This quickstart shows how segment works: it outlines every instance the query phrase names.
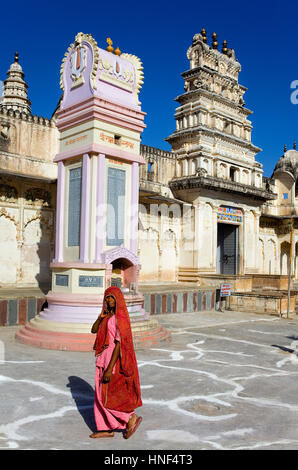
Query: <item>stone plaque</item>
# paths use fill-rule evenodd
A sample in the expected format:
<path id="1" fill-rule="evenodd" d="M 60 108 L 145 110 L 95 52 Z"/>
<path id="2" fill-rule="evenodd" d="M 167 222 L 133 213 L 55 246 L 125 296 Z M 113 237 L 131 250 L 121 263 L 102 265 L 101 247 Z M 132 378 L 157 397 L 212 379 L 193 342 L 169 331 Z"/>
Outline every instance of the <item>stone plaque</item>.
<path id="1" fill-rule="evenodd" d="M 103 276 L 90 276 L 80 275 L 79 278 L 79 286 L 82 287 L 103 287 Z"/>
<path id="2" fill-rule="evenodd" d="M 112 278 L 111 281 L 111 286 L 114 286 L 121 287 L 122 283 L 122 279 L 120 278 Z"/>
<path id="3" fill-rule="evenodd" d="M 69 276 L 67 275 L 60 275 L 56 274 L 56 278 L 55 282 L 57 286 L 68 286 L 68 280 Z"/>
<path id="4" fill-rule="evenodd" d="M 78 168 L 74 168 L 69 171 L 69 187 L 68 210 L 68 246 L 80 246 L 80 230 L 81 208 L 81 190 L 82 172 L 82 168 L 80 167 Z"/>
<path id="5" fill-rule="evenodd" d="M 125 210 L 125 183 L 126 171 L 114 168 L 108 168 L 108 184 L 107 207 L 107 240 L 106 242 L 108 246 L 120 246 L 124 241 Z"/>

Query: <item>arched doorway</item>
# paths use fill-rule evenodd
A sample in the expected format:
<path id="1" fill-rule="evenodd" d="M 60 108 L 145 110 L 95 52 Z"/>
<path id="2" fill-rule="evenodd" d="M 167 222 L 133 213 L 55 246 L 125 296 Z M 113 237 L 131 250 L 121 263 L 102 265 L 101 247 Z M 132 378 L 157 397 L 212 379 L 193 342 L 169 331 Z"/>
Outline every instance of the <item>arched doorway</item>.
<path id="1" fill-rule="evenodd" d="M 119 258 L 112 261 L 112 265 L 111 286 L 117 286 L 121 288 L 128 289 L 131 291 L 136 291 L 137 274 L 137 270 L 138 266 L 133 265 L 131 261 L 125 258 Z"/>
<path id="2" fill-rule="evenodd" d="M 275 242 L 271 239 L 269 240 L 268 240 L 266 244 L 265 255 L 265 273 L 271 275 L 275 274 L 275 269 L 276 251 L 276 247 Z"/>
<path id="3" fill-rule="evenodd" d="M 138 287 L 138 280 L 139 260 L 138 256 L 134 254 L 129 250 L 123 247 L 121 247 L 105 252 L 102 256 L 102 260 L 104 264 L 110 264 L 112 267 L 109 281 L 112 285 L 116 285 L 123 288 L 134 291 L 137 291 Z"/>
<path id="4" fill-rule="evenodd" d="M 290 245 L 288 242 L 284 242 L 281 244 L 280 251 L 280 274 L 283 275 L 287 275 L 288 273 L 289 266 L 290 252 Z"/>

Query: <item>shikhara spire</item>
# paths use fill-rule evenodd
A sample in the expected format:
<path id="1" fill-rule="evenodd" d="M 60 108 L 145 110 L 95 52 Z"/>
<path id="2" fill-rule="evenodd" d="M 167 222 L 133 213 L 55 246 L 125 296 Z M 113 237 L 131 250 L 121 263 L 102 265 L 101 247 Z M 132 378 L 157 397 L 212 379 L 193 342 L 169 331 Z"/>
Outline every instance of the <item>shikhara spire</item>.
<path id="1" fill-rule="evenodd" d="M 31 103 L 28 97 L 28 91 L 27 93 L 28 86 L 24 79 L 24 74 L 21 66 L 19 63 L 19 55 L 17 51 L 15 54 L 14 63 L 12 63 L 7 73 L 7 78 L 4 82 L 2 92 L 2 98 L 0 102 L 0 108 L 3 108 L 17 110 L 23 113 L 27 114 L 31 114 Z"/>

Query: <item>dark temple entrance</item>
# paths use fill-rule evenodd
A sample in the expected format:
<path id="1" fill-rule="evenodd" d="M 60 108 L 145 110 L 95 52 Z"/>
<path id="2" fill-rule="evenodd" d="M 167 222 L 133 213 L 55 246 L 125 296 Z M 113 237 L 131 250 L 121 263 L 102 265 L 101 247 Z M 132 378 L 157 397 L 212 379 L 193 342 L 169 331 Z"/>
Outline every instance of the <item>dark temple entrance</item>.
<path id="1" fill-rule="evenodd" d="M 222 223 L 218 223 L 217 234 L 217 272 L 221 274 L 227 274 L 234 275 L 238 274 L 238 226 L 236 225 Z"/>

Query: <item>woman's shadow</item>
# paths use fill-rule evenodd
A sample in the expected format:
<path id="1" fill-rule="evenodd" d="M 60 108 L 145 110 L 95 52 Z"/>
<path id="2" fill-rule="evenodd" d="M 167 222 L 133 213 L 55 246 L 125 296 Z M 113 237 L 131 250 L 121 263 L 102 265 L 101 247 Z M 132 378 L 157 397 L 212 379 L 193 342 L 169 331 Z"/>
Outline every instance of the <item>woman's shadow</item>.
<path id="1" fill-rule="evenodd" d="M 93 432 L 97 431 L 94 416 L 94 389 L 84 380 L 76 376 L 71 376 L 68 378 L 69 382 L 66 386 L 70 388 L 72 396 L 76 404 L 77 408 L 85 422 L 91 431 Z"/>

